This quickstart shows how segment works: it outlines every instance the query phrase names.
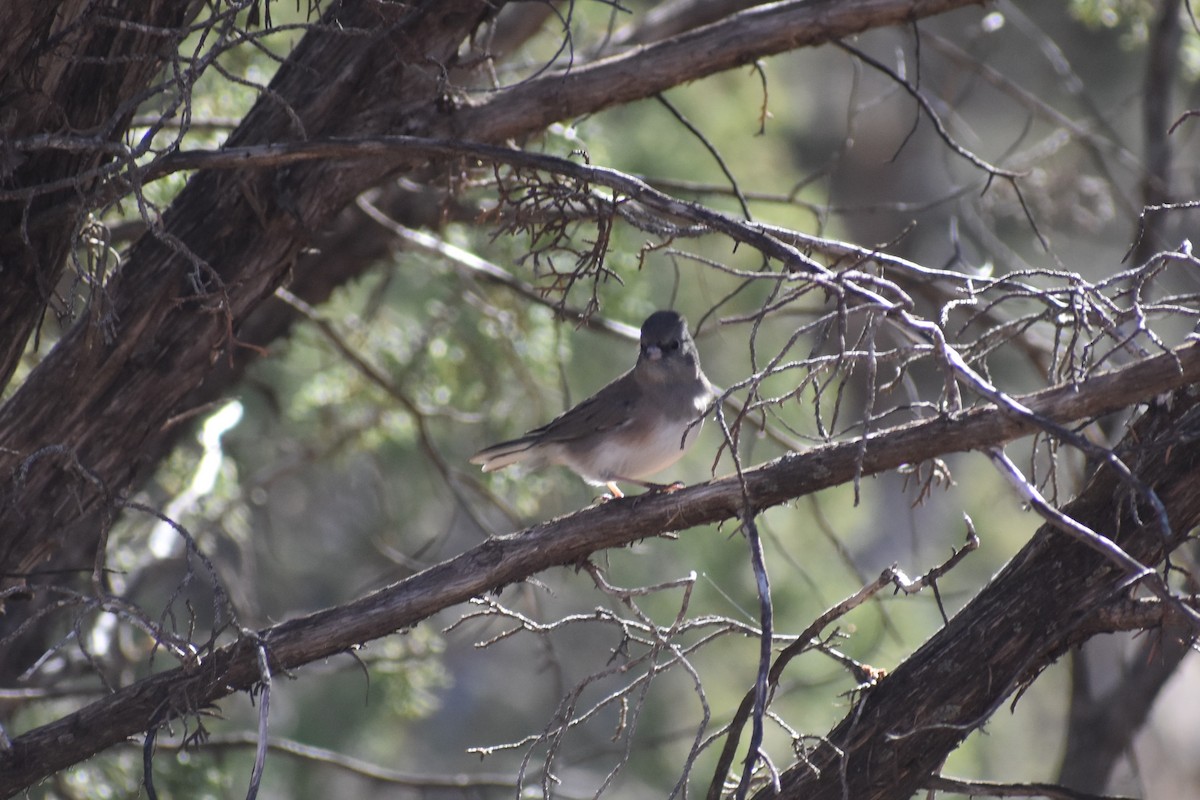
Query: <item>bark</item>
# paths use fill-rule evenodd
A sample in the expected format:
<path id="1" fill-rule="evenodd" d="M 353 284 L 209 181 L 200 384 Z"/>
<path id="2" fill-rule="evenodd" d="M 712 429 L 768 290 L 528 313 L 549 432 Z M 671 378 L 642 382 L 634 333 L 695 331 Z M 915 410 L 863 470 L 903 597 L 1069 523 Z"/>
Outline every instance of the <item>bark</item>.
<path id="1" fill-rule="evenodd" d="M 941 630 L 886 678 L 865 691 L 854 707 L 807 759 L 782 775 L 781 792 L 762 791 L 759 797 L 895 800 L 911 797 L 938 770 L 948 754 L 1010 696 L 1063 654 L 1076 628 L 1107 601 L 1127 590 L 1130 576 L 1092 548 L 1046 524 L 995 578 Z M 1170 533 L 1160 531 L 1150 510 L 1108 466 L 1102 467 L 1064 513 L 1111 539 L 1144 565 L 1158 564 L 1200 520 L 1200 393 L 1189 387 L 1152 406 L 1128 433 L 1117 450 L 1139 480 L 1157 493 L 1170 519 Z"/>
<path id="2" fill-rule="evenodd" d="M 850 480 L 959 450 L 996 445 L 1033 432 L 1033 425 L 990 406 L 870 436 L 864 452 L 856 440 L 783 457 L 744 474 L 746 497 L 736 475 L 673 493 L 624 498 L 485 542 L 456 557 L 353 602 L 275 625 L 181 666 L 120 689 L 70 715 L 15 738 L 9 751 L 0 751 L 0 797 L 10 795 L 62 768 L 172 719 L 193 714 L 224 697 L 259 684 L 258 645 L 265 647 L 273 674 L 332 656 L 413 625 L 437 612 L 557 565 L 575 565 L 595 552 L 657 535 L 738 517 L 748 505 L 755 512 Z M 1093 551 L 1060 534 L 1042 531 L 981 595 L 912 658 L 874 688 L 828 739 L 846 751 L 849 797 L 906 798 L 1015 685 L 1058 657 L 1061 643 L 1110 595 L 1119 575 Z M 1182 530 L 1200 518 L 1200 498 L 1195 467 L 1200 451 L 1194 444 L 1172 446 L 1200 434 L 1193 402 L 1180 392 L 1180 403 L 1153 408 L 1133 433 L 1140 476 L 1156 488 Z M 1136 397 L 1156 394 L 1200 379 L 1200 343 L 1076 385 L 1058 387 L 1019 400 L 1041 416 L 1062 423 L 1128 406 Z M 1111 476 L 1101 473 L 1070 510 L 1108 532 L 1115 507 L 1126 513 L 1126 494 Z M 809 757 L 822 767 L 823 783 L 810 787 L 806 763 L 785 774 L 785 796 L 842 797 L 841 768 L 825 746 Z M 1149 564 L 1161 556 L 1162 538 L 1133 526 L 1122 528 L 1121 543 Z M 915 735 L 893 742 L 888 734 L 915 729 Z M 964 725 L 963 729 L 922 728 L 939 723 Z"/>
<path id="3" fill-rule="evenodd" d="M 164 424 L 183 409 L 182 402 L 218 364 L 244 349 L 237 337 L 242 321 L 285 280 L 301 249 L 360 191 L 380 179 L 378 166 L 362 161 L 352 164 L 315 164 L 247 175 L 231 172 L 197 174 L 167 211 L 160 230 L 151 230 L 133 246 L 124 267 L 106 289 L 108 327 L 84 320 L 71 329 L 0 411 L 8 474 L 14 475 L 0 507 L 0 568 L 9 577 L 27 574 L 66 542 L 95 543 L 112 511 L 110 502 L 162 452 L 155 443 L 172 432 Z M 382 6 L 355 4 L 304 38 L 272 84 L 276 93 L 256 106 L 230 138 L 231 144 L 249 144 L 394 127 L 437 111 L 440 64 L 452 63 L 458 48 L 495 4 L 462 0 L 431 4 L 396 21 L 376 16 Z M 355 97 L 357 113 L 343 105 L 347 97 Z"/>
<path id="4" fill-rule="evenodd" d="M 748 9 L 723 21 L 561 73 L 518 84 L 444 119 L 448 126 L 431 130 L 430 135 L 478 140 L 480 132 L 487 132 L 486 141 L 501 141 L 537 130 L 551 123 L 652 96 L 680 84 L 752 63 L 757 59 L 800 48 L 833 42 L 873 28 L 912 23 L 919 19 L 978 4 L 975 0 L 861 0 L 857 2 L 825 1 L 779 3 Z"/>
<path id="5" fill-rule="evenodd" d="M 151 82 L 184 37 L 183 27 L 204 4 L 195 0 L 150 0 L 143 2 L 9 0 L 0 14 L 5 33 L 0 42 L 0 93 L 5 107 L 0 122 L 0 181 L 6 189 L 38 189 L 36 195 L 0 201 L 0 377 L 0 387 L 8 381 L 67 264 L 69 251 L 97 179 L 79 179 L 113 160 L 117 145 Z M 51 146 L 38 137 L 68 138 L 79 146 Z"/>

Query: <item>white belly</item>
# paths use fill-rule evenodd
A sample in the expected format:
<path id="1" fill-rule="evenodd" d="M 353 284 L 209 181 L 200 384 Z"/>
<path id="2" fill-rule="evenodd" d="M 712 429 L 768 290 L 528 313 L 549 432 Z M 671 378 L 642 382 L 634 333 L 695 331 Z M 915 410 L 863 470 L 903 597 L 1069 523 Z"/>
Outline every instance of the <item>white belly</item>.
<path id="1" fill-rule="evenodd" d="M 703 420 L 690 419 L 659 425 L 652 434 L 631 441 L 621 436 L 611 436 L 603 446 L 593 448 L 588 454 L 563 452 L 563 462 L 590 483 L 597 485 L 620 479 L 641 479 L 652 475 L 676 463 L 697 438 Z"/>

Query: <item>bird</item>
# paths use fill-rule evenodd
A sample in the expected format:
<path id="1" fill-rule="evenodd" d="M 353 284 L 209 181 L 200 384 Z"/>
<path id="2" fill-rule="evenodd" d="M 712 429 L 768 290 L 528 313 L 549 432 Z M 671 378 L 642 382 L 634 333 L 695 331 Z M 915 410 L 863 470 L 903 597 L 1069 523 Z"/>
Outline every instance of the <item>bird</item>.
<path id="1" fill-rule="evenodd" d="M 521 462 L 534 469 L 552 465 L 565 465 L 593 486 L 606 486 L 614 499 L 624 497 L 617 482 L 634 484 L 653 491 L 673 490 L 682 487 L 677 483 L 668 486 L 641 480 L 676 463 L 694 442 L 718 393 L 702 371 L 696 347 L 683 316 L 675 311 L 662 310 L 652 313 L 641 325 L 639 354 L 634 367 L 548 423 L 515 439 L 485 447 L 468 460 L 489 473 Z"/>

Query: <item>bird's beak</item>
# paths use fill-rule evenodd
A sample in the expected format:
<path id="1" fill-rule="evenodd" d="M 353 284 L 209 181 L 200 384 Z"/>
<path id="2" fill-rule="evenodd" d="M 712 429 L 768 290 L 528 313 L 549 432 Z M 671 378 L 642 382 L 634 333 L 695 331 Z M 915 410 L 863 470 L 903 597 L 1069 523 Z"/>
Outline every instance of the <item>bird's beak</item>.
<path id="1" fill-rule="evenodd" d="M 656 345 L 647 345 L 643 347 L 643 353 L 648 360 L 653 361 L 661 360 L 663 353 L 662 349 Z"/>

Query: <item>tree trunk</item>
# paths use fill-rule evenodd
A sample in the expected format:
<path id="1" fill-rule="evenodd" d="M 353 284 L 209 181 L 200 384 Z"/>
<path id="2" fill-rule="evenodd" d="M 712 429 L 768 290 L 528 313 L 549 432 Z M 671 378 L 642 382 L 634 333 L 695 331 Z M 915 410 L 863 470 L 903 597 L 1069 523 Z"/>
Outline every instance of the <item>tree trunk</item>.
<path id="1" fill-rule="evenodd" d="M 783 774 L 779 797 L 817 799 L 898 800 L 911 798 L 967 735 L 982 725 L 999 705 L 1063 654 L 1073 644 L 1072 633 L 1107 602 L 1128 591 L 1130 575 L 1093 548 L 1046 523 L 1011 562 L 935 636 L 874 687 L 865 689 L 859 702 L 807 759 Z M 1142 564 L 1157 565 L 1200 521 L 1200 393 L 1185 388 L 1169 396 L 1170 402 L 1153 404 L 1126 436 L 1117 451 L 1141 484 L 1153 490 L 1165 507 L 1172 530 L 1162 532 L 1150 507 L 1108 466 L 1101 467 L 1077 499 L 1062 510 L 1072 518 L 1111 539 Z M 765 790 L 759 797 L 776 796 Z"/>
<path id="2" fill-rule="evenodd" d="M 74 326 L 0 411 L 4 469 L 15 476 L 0 509 L 0 571 L 15 578 L 29 574 L 68 541 L 78 569 L 120 505 L 114 502 L 162 450 L 154 445 L 166 432 L 164 424 L 221 359 L 232 359 L 242 346 L 238 337 L 241 322 L 286 279 L 302 248 L 357 194 L 380 179 L 380 165 L 361 162 L 350 164 L 314 164 L 246 174 L 235 171 L 201 173 L 191 180 L 164 216 L 161 230 L 150 230 L 133 246 L 124 267 L 104 289 L 106 326 L 84 319 Z M 273 95 L 257 104 L 230 139 L 231 146 L 390 130 L 426 117 L 439 102 L 441 66 L 452 62 L 460 44 L 496 5 L 478 0 L 455 0 L 386 18 L 379 16 L 387 7 L 366 3 L 347 4 L 304 38 L 272 83 Z M 352 111 L 344 105 L 347 97 L 357 98 Z"/>
<path id="3" fill-rule="evenodd" d="M 68 255 L 87 209 L 84 202 L 101 178 L 101 167 L 114 166 L 114 155 L 139 104 L 150 96 L 148 88 L 165 63 L 175 56 L 187 23 L 204 4 L 198 0 L 98 3 L 88 0 L 49 3 L 44 0 L 7 0 L 0 15 L 6 31 L 0 44 L 0 90 L 4 111 L 0 124 L 0 179 L 5 187 L 19 191 L 0 193 L 0 364 L 0 387 L 8 382 L 68 263 Z M 38 189 L 33 197 L 20 197 L 23 189 Z"/>

